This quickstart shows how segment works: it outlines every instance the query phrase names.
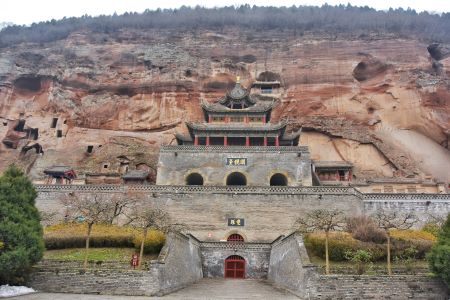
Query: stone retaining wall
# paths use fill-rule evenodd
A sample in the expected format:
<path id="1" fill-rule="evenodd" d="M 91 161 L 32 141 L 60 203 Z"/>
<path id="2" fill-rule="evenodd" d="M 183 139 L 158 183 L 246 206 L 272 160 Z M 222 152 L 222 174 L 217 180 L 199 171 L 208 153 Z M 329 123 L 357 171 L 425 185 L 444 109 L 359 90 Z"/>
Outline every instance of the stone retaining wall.
<path id="1" fill-rule="evenodd" d="M 29 285 L 38 291 L 89 294 L 130 295 L 145 296 L 162 295 L 184 287 L 198 280 L 203 277 L 202 272 L 199 244 L 197 240 L 191 236 L 187 237 L 180 234 L 170 234 L 157 260 L 151 262 L 148 270 L 132 270 L 127 267 L 120 269 L 123 264 L 113 267 L 108 262 L 104 266 L 92 263 L 86 271 L 82 268 L 81 264 L 76 262 L 62 262 L 48 260 L 35 266 Z"/>
<path id="2" fill-rule="evenodd" d="M 316 275 L 314 268 L 311 264 L 303 242 L 302 235 L 298 233 L 294 233 L 286 237 L 273 242 L 270 256 L 270 260 L 268 276 L 268 280 L 276 285 L 286 289 L 299 296 L 305 299 L 308 282 L 313 279 Z"/>
<path id="3" fill-rule="evenodd" d="M 440 280 L 423 275 L 405 275 L 383 276 L 374 276 L 362 275 L 358 276 L 344 275 L 331 275 L 327 276 L 321 275 L 313 281 L 310 281 L 310 285 L 306 296 L 310 299 L 399 299 L 413 299 L 446 300 L 450 299 L 450 295 L 448 290 Z"/>

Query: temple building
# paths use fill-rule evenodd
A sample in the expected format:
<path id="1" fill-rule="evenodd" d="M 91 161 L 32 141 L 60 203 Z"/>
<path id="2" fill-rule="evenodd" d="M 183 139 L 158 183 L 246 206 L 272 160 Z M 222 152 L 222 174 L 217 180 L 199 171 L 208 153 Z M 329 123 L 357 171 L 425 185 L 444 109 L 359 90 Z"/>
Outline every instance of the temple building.
<path id="1" fill-rule="evenodd" d="M 275 105 L 274 101 L 267 101 L 259 100 L 247 91 L 238 80 L 234 88 L 215 103 L 201 102 L 205 120 L 202 124 L 187 122 L 188 135 L 176 134 L 177 146 L 162 146 L 160 154 L 157 176 L 157 184 L 162 185 L 242 185 L 265 186 L 269 185 L 304 186 L 312 186 L 310 155 L 307 147 L 298 146 L 300 134 L 300 130 L 292 133 L 287 133 L 286 128 L 288 124 L 285 120 L 275 123 L 271 123 L 271 112 Z M 284 153 L 281 161 L 280 153 Z"/>

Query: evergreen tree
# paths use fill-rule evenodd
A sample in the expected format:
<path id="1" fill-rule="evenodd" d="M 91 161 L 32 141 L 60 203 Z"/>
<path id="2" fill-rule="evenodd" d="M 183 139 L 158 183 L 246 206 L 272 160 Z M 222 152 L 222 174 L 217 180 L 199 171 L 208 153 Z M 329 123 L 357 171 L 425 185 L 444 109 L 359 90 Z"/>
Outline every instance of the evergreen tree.
<path id="1" fill-rule="evenodd" d="M 444 280 L 446 284 L 450 287 L 450 214 L 448 214 L 446 222 L 443 225 L 438 237 L 438 241 L 433 247 L 427 257 L 429 262 L 430 267 L 433 272 Z"/>
<path id="2" fill-rule="evenodd" d="M 43 232 L 38 211 L 34 204 L 37 194 L 30 180 L 16 166 L 10 166 L 0 178 L 0 284 L 20 284 L 25 281 L 32 265 L 39 261 L 42 257 L 44 249 Z"/>

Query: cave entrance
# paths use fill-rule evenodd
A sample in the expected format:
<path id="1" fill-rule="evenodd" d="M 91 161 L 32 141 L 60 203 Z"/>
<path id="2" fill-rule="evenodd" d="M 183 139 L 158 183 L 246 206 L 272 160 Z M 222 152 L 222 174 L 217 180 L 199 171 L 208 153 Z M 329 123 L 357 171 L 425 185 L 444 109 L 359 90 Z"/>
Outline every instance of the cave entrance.
<path id="1" fill-rule="evenodd" d="M 58 118 L 54 118 L 52 119 L 51 128 L 56 128 L 58 120 Z"/>
<path id="2" fill-rule="evenodd" d="M 270 179 L 270 186 L 287 186 L 288 182 L 287 177 L 284 175 L 280 173 L 275 173 Z"/>
<path id="3" fill-rule="evenodd" d="M 247 179 L 245 175 L 239 172 L 234 172 L 230 174 L 229 174 L 226 181 L 226 185 L 229 186 L 243 186 L 247 185 Z"/>
<path id="4" fill-rule="evenodd" d="M 192 173 L 188 175 L 186 179 L 186 185 L 202 185 L 204 184 L 204 180 L 202 176 L 200 174 L 196 173 Z"/>
<path id="5" fill-rule="evenodd" d="M 20 132 L 24 132 L 25 122 L 27 121 L 23 120 L 19 120 L 18 123 L 14 129 L 15 131 Z"/>

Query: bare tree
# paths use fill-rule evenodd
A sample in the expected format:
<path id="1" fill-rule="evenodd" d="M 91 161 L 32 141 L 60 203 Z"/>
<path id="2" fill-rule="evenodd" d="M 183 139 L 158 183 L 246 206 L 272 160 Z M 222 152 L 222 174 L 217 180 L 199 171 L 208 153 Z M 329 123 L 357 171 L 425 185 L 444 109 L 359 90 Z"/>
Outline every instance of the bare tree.
<path id="1" fill-rule="evenodd" d="M 109 200 L 111 207 L 111 209 L 109 217 L 107 221 L 107 223 L 112 224 L 118 218 L 122 215 L 124 215 L 127 209 L 132 207 L 133 203 L 137 200 L 135 198 L 127 196 L 129 195 L 127 194 L 119 194 L 114 196 Z"/>
<path id="2" fill-rule="evenodd" d="M 85 250 L 84 268 L 86 269 L 87 267 L 89 248 L 90 239 L 93 226 L 95 224 L 106 222 L 111 218 L 112 206 L 110 201 L 103 199 L 97 194 L 89 195 L 86 197 L 80 197 L 73 193 L 72 193 L 62 201 L 67 206 L 71 208 L 73 214 L 75 214 L 81 218 L 86 222 L 87 226 Z"/>
<path id="3" fill-rule="evenodd" d="M 328 251 L 329 233 L 331 231 L 340 230 L 344 225 L 344 216 L 342 211 L 337 209 L 333 210 L 317 209 L 307 213 L 305 217 L 301 217 L 297 219 L 294 226 L 301 232 L 309 232 L 320 231 L 325 232 L 325 251 L 326 269 L 326 273 L 328 276 L 330 272 L 329 259 L 329 249 Z"/>
<path id="4" fill-rule="evenodd" d="M 417 221 L 416 215 L 412 212 L 408 212 L 388 211 L 382 209 L 379 210 L 371 216 L 375 221 L 379 227 L 385 231 L 387 239 L 387 264 L 388 274 L 392 276 L 391 259 L 391 242 L 390 229 L 398 229 L 403 230 L 411 228 Z"/>
<path id="5" fill-rule="evenodd" d="M 142 201 L 138 201 L 140 202 L 136 202 L 131 214 L 133 220 L 131 224 L 136 227 L 142 229 L 142 238 L 140 248 L 139 261 L 139 265 L 141 264 L 144 250 L 144 246 L 148 231 L 152 229 L 160 231 L 167 233 L 171 231 L 182 231 L 184 227 L 182 224 L 173 223 L 168 212 L 162 207 L 156 204 L 152 203 L 145 203 Z"/>

